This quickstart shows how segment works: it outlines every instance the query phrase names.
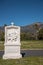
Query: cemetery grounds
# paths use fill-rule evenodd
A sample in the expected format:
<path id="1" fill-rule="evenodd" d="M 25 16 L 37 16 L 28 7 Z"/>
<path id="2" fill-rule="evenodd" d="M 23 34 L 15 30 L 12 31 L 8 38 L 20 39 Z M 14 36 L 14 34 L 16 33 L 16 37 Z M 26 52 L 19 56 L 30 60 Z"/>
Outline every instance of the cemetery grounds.
<path id="1" fill-rule="evenodd" d="M 3 60 L 0 56 L 0 65 L 43 65 L 43 56 L 27 56 L 29 57 L 24 57 L 20 59 L 13 59 Z M 40 41 L 36 40 L 38 41 L 34 40 L 31 40 L 27 41 L 21 41 L 21 49 L 24 50 L 22 49 L 27 50 L 43 50 L 43 41 Z M 0 41 L 0 51 L 3 51 L 4 49 L 4 42 L 2 41 Z"/>

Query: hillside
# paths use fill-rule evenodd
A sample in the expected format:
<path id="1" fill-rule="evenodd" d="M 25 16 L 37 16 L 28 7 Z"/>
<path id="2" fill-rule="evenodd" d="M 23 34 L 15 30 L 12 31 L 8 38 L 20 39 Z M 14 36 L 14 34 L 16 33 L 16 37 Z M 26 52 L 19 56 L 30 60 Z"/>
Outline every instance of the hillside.
<path id="1" fill-rule="evenodd" d="M 22 26 L 21 27 L 21 33 L 26 32 L 24 33 L 29 33 L 27 32 L 31 33 L 35 33 L 41 28 L 43 28 L 43 23 L 37 22 L 38 23 L 34 23 L 30 25 Z"/>
<path id="2" fill-rule="evenodd" d="M 21 40 L 29 40 L 30 39 L 30 40 L 33 40 L 34 39 L 34 40 L 37 40 L 37 39 L 43 39 L 43 32 L 42 33 L 41 35 L 38 36 L 39 33 L 36 33 L 39 32 L 40 29 L 43 28 L 43 23 L 40 23 L 41 22 L 34 23 L 30 25 L 26 25 L 26 26 L 21 26 L 21 36 L 20 37 L 21 37 Z M 5 30 L 5 26 L 0 26 L 0 40 L 4 40 L 4 30 Z M 42 30 L 43 31 L 43 30 Z M 41 36 L 41 37 L 40 37 Z"/>
<path id="3" fill-rule="evenodd" d="M 26 32 L 24 33 L 29 33 L 27 32 L 32 33 L 36 33 L 38 29 L 39 30 L 41 28 L 43 28 L 43 23 L 37 22 L 38 23 L 34 23 L 30 25 L 22 26 L 21 27 L 21 33 Z M 0 31 L 1 31 L 5 32 L 4 31 L 5 26 L 0 26 Z"/>

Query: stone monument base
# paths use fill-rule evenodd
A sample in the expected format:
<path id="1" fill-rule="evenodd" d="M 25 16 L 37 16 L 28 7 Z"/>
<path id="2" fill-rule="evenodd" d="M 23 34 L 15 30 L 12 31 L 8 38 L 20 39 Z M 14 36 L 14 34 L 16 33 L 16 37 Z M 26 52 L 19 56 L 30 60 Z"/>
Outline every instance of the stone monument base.
<path id="1" fill-rule="evenodd" d="M 22 55 L 20 53 L 20 45 L 21 47 L 20 38 L 20 28 L 21 27 L 12 25 L 10 26 L 6 26 L 5 29 L 5 39 L 4 48 L 4 52 L 3 59 L 17 59 L 22 58 Z"/>
<path id="2" fill-rule="evenodd" d="M 10 53 L 12 54 L 5 54 L 3 55 L 3 59 L 18 59 L 22 58 L 22 55 L 20 54 L 14 54 Z"/>

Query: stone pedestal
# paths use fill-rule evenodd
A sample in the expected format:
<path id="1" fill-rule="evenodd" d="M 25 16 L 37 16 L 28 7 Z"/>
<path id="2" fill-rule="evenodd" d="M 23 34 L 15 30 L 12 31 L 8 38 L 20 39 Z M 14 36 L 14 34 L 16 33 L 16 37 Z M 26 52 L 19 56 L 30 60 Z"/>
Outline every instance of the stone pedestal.
<path id="1" fill-rule="evenodd" d="M 5 41 L 4 45 L 5 49 L 4 47 L 4 52 L 3 59 L 17 59 L 22 58 L 22 55 L 20 53 L 20 45 L 21 47 L 20 40 L 20 28 L 21 27 L 12 25 L 10 26 L 6 26 L 5 29 Z"/>

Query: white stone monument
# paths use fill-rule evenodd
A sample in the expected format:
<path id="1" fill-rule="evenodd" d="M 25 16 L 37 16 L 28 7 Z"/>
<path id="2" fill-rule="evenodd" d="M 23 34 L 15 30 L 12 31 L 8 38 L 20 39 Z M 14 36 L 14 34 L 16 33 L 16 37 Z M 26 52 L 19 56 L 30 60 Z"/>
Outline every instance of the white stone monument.
<path id="1" fill-rule="evenodd" d="M 13 25 L 13 22 L 12 25 L 8 26 L 5 27 L 5 40 L 4 47 L 5 45 L 4 52 L 3 59 L 17 59 L 22 58 L 22 55 L 20 53 L 20 45 L 21 47 L 20 40 L 20 27 L 18 26 Z"/>

